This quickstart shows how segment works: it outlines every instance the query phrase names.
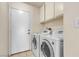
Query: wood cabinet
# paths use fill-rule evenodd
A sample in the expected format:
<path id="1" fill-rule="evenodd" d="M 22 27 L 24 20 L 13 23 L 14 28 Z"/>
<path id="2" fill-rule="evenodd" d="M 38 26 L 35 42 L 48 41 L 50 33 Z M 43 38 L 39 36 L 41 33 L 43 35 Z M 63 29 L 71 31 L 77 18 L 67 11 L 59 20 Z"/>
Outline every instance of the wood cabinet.
<path id="1" fill-rule="evenodd" d="M 55 17 L 57 17 L 63 14 L 63 2 L 55 2 Z"/>
<path id="2" fill-rule="evenodd" d="M 40 23 L 44 23 L 50 21 L 50 20 L 54 20 L 54 19 L 62 16 L 63 14 L 63 2 L 45 2 L 45 4 L 43 4 L 40 8 Z"/>
<path id="3" fill-rule="evenodd" d="M 54 18 L 54 2 L 46 2 L 45 5 L 45 21 L 47 21 L 53 18 Z"/>
<path id="4" fill-rule="evenodd" d="M 40 23 L 44 22 L 44 15 L 45 17 L 44 10 L 44 3 L 40 8 Z"/>

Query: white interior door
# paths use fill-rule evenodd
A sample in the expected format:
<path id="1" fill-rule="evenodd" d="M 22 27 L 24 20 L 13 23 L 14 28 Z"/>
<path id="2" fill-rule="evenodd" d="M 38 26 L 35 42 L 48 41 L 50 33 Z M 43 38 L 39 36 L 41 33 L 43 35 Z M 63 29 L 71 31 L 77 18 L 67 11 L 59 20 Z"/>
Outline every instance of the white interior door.
<path id="1" fill-rule="evenodd" d="M 31 24 L 30 20 L 31 22 L 31 17 L 29 12 L 22 11 L 15 9 L 10 9 L 11 21 L 11 39 L 12 37 L 11 42 L 11 54 L 17 53 L 18 52 L 25 51 L 30 49 L 30 33 L 31 27 L 30 22 Z"/>

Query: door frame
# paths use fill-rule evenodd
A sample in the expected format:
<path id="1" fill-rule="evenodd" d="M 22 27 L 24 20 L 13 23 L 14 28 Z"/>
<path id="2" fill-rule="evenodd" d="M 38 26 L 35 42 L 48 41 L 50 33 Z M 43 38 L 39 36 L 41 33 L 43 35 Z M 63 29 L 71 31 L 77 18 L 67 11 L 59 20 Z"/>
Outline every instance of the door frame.
<path id="1" fill-rule="evenodd" d="M 12 18 L 11 11 L 9 10 L 14 9 L 19 10 L 21 9 L 15 8 L 13 7 L 8 4 L 8 9 L 9 21 L 9 37 L 8 50 L 8 56 L 9 56 L 13 55 L 11 53 L 11 48 L 12 44 L 11 46 L 12 39 L 11 35 L 12 33 L 11 29 L 12 31 L 11 20 L 11 16 Z M 30 36 L 29 45 L 32 45 L 30 44 L 31 40 L 32 28 L 32 13 L 30 11 L 20 10 L 22 11 L 30 13 Z M 31 46 L 30 49 L 28 50 L 31 50 Z"/>

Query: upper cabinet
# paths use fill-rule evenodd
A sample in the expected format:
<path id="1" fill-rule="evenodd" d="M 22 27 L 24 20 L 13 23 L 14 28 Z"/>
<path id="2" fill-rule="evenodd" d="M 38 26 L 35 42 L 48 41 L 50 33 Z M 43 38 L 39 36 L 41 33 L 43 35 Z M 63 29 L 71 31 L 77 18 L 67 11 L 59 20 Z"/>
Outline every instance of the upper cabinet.
<path id="1" fill-rule="evenodd" d="M 54 18 L 54 2 L 46 2 L 45 5 L 45 21 L 47 21 L 53 18 Z"/>
<path id="2" fill-rule="evenodd" d="M 40 8 L 40 23 L 44 22 L 44 15 L 45 17 L 44 10 L 44 3 Z"/>
<path id="3" fill-rule="evenodd" d="M 61 16 L 63 13 L 63 2 L 55 2 L 55 17 Z"/>
<path id="4" fill-rule="evenodd" d="M 43 4 L 40 8 L 40 23 L 44 23 L 49 21 L 52 20 L 56 19 L 57 18 L 62 16 L 63 14 L 63 2 L 45 2 L 45 4 Z"/>

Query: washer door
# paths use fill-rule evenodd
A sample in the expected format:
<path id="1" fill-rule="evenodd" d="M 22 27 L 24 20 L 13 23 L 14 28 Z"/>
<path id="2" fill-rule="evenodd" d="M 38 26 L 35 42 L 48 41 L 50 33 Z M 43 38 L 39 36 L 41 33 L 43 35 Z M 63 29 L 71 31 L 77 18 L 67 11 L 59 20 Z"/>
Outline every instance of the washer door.
<path id="1" fill-rule="evenodd" d="M 43 40 L 41 46 L 41 51 L 45 57 L 54 57 L 54 52 L 53 48 L 48 40 L 44 39 Z"/>
<path id="2" fill-rule="evenodd" d="M 35 35 L 33 36 L 32 45 L 33 49 L 37 49 L 37 41 Z"/>

